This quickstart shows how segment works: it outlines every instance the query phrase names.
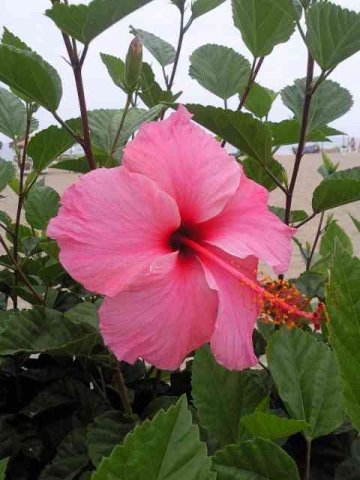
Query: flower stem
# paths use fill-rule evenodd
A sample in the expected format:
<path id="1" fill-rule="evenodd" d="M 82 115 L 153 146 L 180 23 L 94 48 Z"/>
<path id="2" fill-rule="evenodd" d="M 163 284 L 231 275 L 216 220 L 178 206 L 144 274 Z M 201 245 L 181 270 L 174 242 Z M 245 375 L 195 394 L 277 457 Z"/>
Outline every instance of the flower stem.
<path id="1" fill-rule="evenodd" d="M 315 237 L 313 245 L 309 256 L 306 263 L 306 271 L 308 271 L 310 269 L 312 261 L 315 251 L 317 245 L 322 231 L 322 226 L 324 218 L 325 212 L 322 212 L 321 214 L 319 223 L 317 231 Z"/>
<path id="2" fill-rule="evenodd" d="M 314 60 L 309 50 L 308 52 L 307 72 L 306 81 L 305 94 L 301 128 L 299 141 L 294 164 L 294 167 L 290 183 L 286 196 L 285 219 L 285 223 L 289 226 L 290 220 L 291 209 L 294 191 L 300 167 L 301 161 L 303 157 L 308 125 L 311 101 L 313 93 L 312 86 L 314 71 Z"/>
<path id="3" fill-rule="evenodd" d="M 114 367 L 114 373 L 113 371 L 114 380 L 118 388 L 119 394 L 124 411 L 128 415 L 132 417 L 133 413 L 130 400 L 128 394 L 127 388 L 125 382 L 121 369 L 119 362 L 115 358 Z"/>
<path id="4" fill-rule="evenodd" d="M 257 64 L 256 62 L 257 58 L 254 58 L 253 66 L 252 67 L 247 86 L 246 87 L 242 96 L 239 104 L 237 110 L 240 111 L 244 105 L 247 98 L 253 85 L 261 67 L 265 57 L 259 57 Z"/>
<path id="5" fill-rule="evenodd" d="M 247 85 L 246 86 L 236 111 L 241 111 L 244 105 L 253 85 L 261 67 L 265 57 L 260 57 L 256 64 L 257 58 L 254 58 Z M 265 164 L 260 164 L 265 170 L 270 177 L 283 192 L 286 196 L 287 190 L 273 173 Z M 227 142 L 224 140 L 221 141 L 221 147 L 224 148 Z M 227 102 L 225 99 L 224 104 L 224 109 L 228 109 Z"/>
<path id="6" fill-rule="evenodd" d="M 311 460 L 311 445 L 312 447 L 311 439 L 306 439 L 306 459 L 305 470 L 303 480 L 310 480 L 310 476 Z"/>
<path id="7" fill-rule="evenodd" d="M 76 53 L 76 62 L 73 66 L 74 76 L 77 90 L 82 122 L 83 128 L 83 142 L 82 146 L 88 161 L 90 169 L 96 169 L 96 163 L 93 155 L 91 143 L 89 122 L 88 117 L 85 95 L 82 76 L 82 67 L 85 56 L 83 55 L 81 62 Z"/>
<path id="8" fill-rule="evenodd" d="M 295 228 L 299 228 L 307 223 L 313 219 L 318 213 L 319 212 L 315 212 L 310 215 L 304 220 L 295 225 Z"/>
<path id="9" fill-rule="evenodd" d="M 69 56 L 70 64 L 73 70 L 81 116 L 83 131 L 83 138 L 78 140 L 83 149 L 91 170 L 96 169 L 96 163 L 93 155 L 91 143 L 89 123 L 87 108 L 84 90 L 82 74 L 82 68 L 88 49 L 88 45 L 85 45 L 84 49 L 80 58 L 79 59 L 75 40 L 71 41 L 70 37 L 66 34 L 62 33 L 65 46 Z"/>
<path id="10" fill-rule="evenodd" d="M 52 114 L 54 117 L 58 122 L 74 139 L 77 142 L 81 145 L 83 140 L 82 139 L 82 138 L 77 135 L 75 131 L 71 129 L 71 127 L 56 113 L 58 112 L 52 112 Z"/>
<path id="11" fill-rule="evenodd" d="M 26 277 L 24 273 L 19 265 L 17 261 L 11 253 L 3 237 L 0 234 L 0 242 L 9 258 L 15 269 L 15 274 L 19 276 L 24 282 L 34 296 L 40 303 L 44 303 L 42 298 L 35 290 L 31 284 Z M 14 304 L 14 308 L 17 308 L 17 299 L 16 294 L 13 298 Z M 16 307 L 15 305 L 16 302 Z"/>
<path id="12" fill-rule="evenodd" d="M 120 135 L 124 125 L 125 121 L 127 115 L 132 102 L 132 95 L 130 92 L 127 96 L 126 104 L 125 105 L 120 123 L 113 143 L 110 156 L 112 157 L 114 154 L 116 150 L 118 141 L 119 141 Z"/>
<path id="13" fill-rule="evenodd" d="M 175 57 L 175 58 L 172 70 L 170 77 L 167 83 L 167 91 L 171 91 L 174 81 L 179 61 L 182 46 L 185 33 L 186 33 L 186 28 L 184 28 L 184 14 L 185 16 L 184 8 L 180 8 L 180 25 L 178 41 Z"/>
<path id="14" fill-rule="evenodd" d="M 27 156 L 27 148 L 29 140 L 31 126 L 32 114 L 32 110 L 31 105 L 27 104 L 26 107 L 26 124 L 24 142 L 23 150 L 20 165 L 19 191 L 17 208 L 15 220 L 15 224 L 13 240 L 14 250 L 14 254 L 13 258 L 16 265 L 18 261 L 19 233 L 21 216 L 24 199 L 25 198 L 24 191 L 24 175 Z M 15 272 L 15 280 L 14 285 L 16 288 L 18 281 L 18 275 L 19 271 L 18 268 Z M 17 307 L 17 294 L 15 293 L 13 300 L 15 310 Z"/>
<path id="15" fill-rule="evenodd" d="M 241 111 L 244 105 L 253 85 L 262 65 L 264 60 L 264 57 L 260 57 L 258 61 L 257 62 L 257 58 L 254 58 L 253 62 L 246 87 L 242 96 L 239 104 L 237 108 L 237 111 Z M 221 143 L 221 147 L 223 147 L 224 148 L 227 142 L 224 139 Z"/>

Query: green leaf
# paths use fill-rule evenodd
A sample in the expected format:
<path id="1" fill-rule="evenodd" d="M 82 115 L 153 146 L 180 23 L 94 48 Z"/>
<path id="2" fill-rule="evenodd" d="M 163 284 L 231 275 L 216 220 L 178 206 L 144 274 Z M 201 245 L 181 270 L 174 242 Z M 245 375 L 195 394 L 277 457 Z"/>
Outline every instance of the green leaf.
<path id="1" fill-rule="evenodd" d="M 183 10 L 186 0 L 170 0 L 170 2 L 176 6 L 180 11 L 184 11 Z"/>
<path id="2" fill-rule="evenodd" d="M 271 122 L 267 122 L 267 124 L 271 129 L 273 135 L 273 139 L 274 145 L 278 146 L 285 145 L 290 145 L 298 143 L 300 136 L 300 132 L 301 126 L 298 121 L 293 119 L 294 120 L 285 120 L 278 123 Z M 337 130 L 327 126 L 325 126 L 308 133 L 307 140 L 317 142 L 317 141 L 321 142 L 330 141 L 329 137 L 333 136 L 342 135 L 343 133 Z"/>
<path id="3" fill-rule="evenodd" d="M 314 212 L 319 212 L 357 201 L 360 200 L 360 167 L 355 167 L 351 169 L 339 171 L 322 180 L 322 181 L 313 193 L 312 205 Z"/>
<path id="4" fill-rule="evenodd" d="M 300 20 L 302 16 L 303 6 L 302 0 L 292 0 L 295 8 L 295 10 L 299 20 Z M 304 1 L 308 1 L 310 0 L 306 0 Z"/>
<path id="5" fill-rule="evenodd" d="M 271 160 L 272 156 L 271 148 L 272 144 L 272 137 L 270 128 L 258 120 L 254 119 L 252 115 L 236 111 L 227 110 L 210 106 L 205 106 L 194 104 L 187 104 L 188 110 L 195 115 L 193 119 L 240 150 L 244 154 L 256 159 L 261 163 L 266 163 Z"/>
<path id="6" fill-rule="evenodd" d="M 323 178 L 325 178 L 332 174 L 336 172 L 341 162 L 333 163 L 329 155 L 324 152 L 321 153 L 322 157 L 323 163 L 317 170 Z"/>
<path id="7" fill-rule="evenodd" d="M 140 88 L 139 95 L 142 101 L 150 108 L 155 106 L 162 102 L 166 102 L 170 103 L 175 102 L 177 98 L 181 95 L 181 92 L 175 95 L 172 94 L 172 92 L 162 90 L 158 83 L 155 80 L 154 74 L 150 65 L 144 62 L 140 81 Z"/>
<path id="8" fill-rule="evenodd" d="M 60 250 L 55 240 L 47 239 L 41 242 L 40 241 L 39 246 L 43 252 L 44 252 L 51 258 L 55 260 L 58 260 Z"/>
<path id="9" fill-rule="evenodd" d="M 111 410 L 95 418 L 94 423 L 89 425 L 87 431 L 86 444 L 90 458 L 95 466 L 99 465 L 103 457 L 109 456 L 115 446 L 120 444 L 125 437 L 127 433 L 131 431 L 135 426 L 134 421 L 128 418 L 121 412 L 117 410 Z"/>
<path id="10" fill-rule="evenodd" d="M 155 80 L 155 76 L 150 65 L 143 61 L 142 71 L 140 81 L 139 96 L 146 106 L 150 108 L 158 105 L 162 102 L 166 102 L 170 103 L 175 101 L 180 94 L 174 96 L 170 91 L 164 91 Z M 109 74 L 115 84 L 116 85 L 126 92 L 126 88 L 124 84 L 124 78 L 125 64 L 121 59 L 113 56 L 101 53 L 101 57 L 103 62 L 106 66 Z"/>
<path id="11" fill-rule="evenodd" d="M 103 62 L 107 68 L 109 74 L 114 83 L 125 91 L 126 89 L 124 83 L 125 63 L 121 59 L 111 55 L 102 53 L 100 55 Z"/>
<path id="12" fill-rule="evenodd" d="M 253 412 L 266 395 L 265 391 L 251 371 L 236 372 L 228 370 L 217 364 L 208 347 L 203 347 L 196 352 L 192 373 L 192 394 L 201 426 L 213 434 L 221 445 L 238 442 L 240 422 L 242 416 Z"/>
<path id="13" fill-rule="evenodd" d="M 100 343 L 98 331 L 84 323 L 76 323 L 71 321 L 56 311 L 39 307 L 31 310 L 24 310 L 17 312 L 11 313 L 11 322 L 5 325 L 0 337 L 0 356 L 9 355 L 22 352 L 25 353 L 34 353 L 51 352 L 55 354 L 65 352 L 70 355 L 75 355 L 84 356 L 89 355 L 96 343 Z"/>
<path id="14" fill-rule="evenodd" d="M 138 36 L 140 40 L 143 45 L 153 56 L 159 63 L 163 67 L 174 63 L 176 54 L 175 48 L 170 44 L 157 36 L 149 32 L 139 29 L 131 27 L 131 33 Z"/>
<path id="15" fill-rule="evenodd" d="M 358 231 L 359 233 L 360 231 L 360 220 L 356 219 L 354 216 L 350 215 L 352 221 Z"/>
<path id="16" fill-rule="evenodd" d="M 84 156 L 80 157 L 75 155 L 74 157 L 63 156 L 64 160 L 61 160 L 56 163 L 51 165 L 51 168 L 56 168 L 62 170 L 66 170 L 74 172 L 82 173 L 86 173 L 90 171 L 89 163 L 87 157 Z M 100 167 L 110 168 L 120 165 L 121 153 L 120 151 L 117 159 L 111 157 L 109 153 L 94 145 L 92 145 L 93 153 L 96 163 Z"/>
<path id="17" fill-rule="evenodd" d="M 232 4 L 234 23 L 241 33 L 244 42 L 254 57 L 268 56 L 276 45 L 287 41 L 295 30 L 295 21 L 297 14 L 292 0 L 232 0 Z"/>
<path id="18" fill-rule="evenodd" d="M 62 89 L 61 80 L 55 69 L 34 52 L 18 49 L 14 47 L 2 44 L 0 47 L 0 81 L 24 95 L 32 101 L 38 103 L 50 111 L 56 111 L 59 105 L 62 94 Z"/>
<path id="19" fill-rule="evenodd" d="M 32 158 L 34 169 L 38 172 L 40 172 L 46 168 L 63 153 L 73 146 L 77 141 L 63 128 L 62 128 L 53 125 L 37 133 L 30 141 L 28 147 L 28 155 Z M 76 133 L 80 131 L 81 127 L 81 123 L 79 119 L 67 121 L 69 125 Z"/>
<path id="20" fill-rule="evenodd" d="M 169 407 L 173 405 L 178 401 L 178 397 L 174 396 L 167 396 L 163 395 L 157 397 L 149 403 L 145 409 L 142 413 L 142 418 L 148 418 L 150 419 L 154 417 L 159 411 L 160 410 L 168 410 Z"/>
<path id="21" fill-rule="evenodd" d="M 75 172 L 80 173 L 86 173 L 90 171 L 88 160 L 85 156 L 80 158 L 73 158 L 62 160 L 52 165 L 51 167 L 57 169 Z"/>
<path id="22" fill-rule="evenodd" d="M 4 28 L 4 29 L 1 43 L 5 45 L 14 47 L 18 49 L 27 51 L 32 52 L 31 48 L 27 45 L 19 38 L 11 32 L 5 27 Z M 18 97 L 22 99 L 24 102 L 29 103 L 31 102 L 31 98 L 30 98 L 26 95 L 16 90 L 16 88 L 12 88 L 13 93 Z"/>
<path id="23" fill-rule="evenodd" d="M 325 80 L 319 86 L 312 97 L 308 123 L 308 131 L 311 132 L 319 128 L 324 126 L 348 112 L 353 105 L 352 95 L 344 88 L 334 81 L 329 80 Z M 302 119 L 306 85 L 306 79 L 297 79 L 292 86 L 285 87 L 281 92 L 281 97 L 284 104 L 293 112 L 296 119 L 301 123 Z"/>
<path id="24" fill-rule="evenodd" d="M 246 432 L 255 437 L 260 437 L 266 439 L 278 439 L 287 437 L 304 430 L 309 425 L 302 420 L 294 420 L 272 414 L 270 414 L 257 411 L 245 416 L 240 419 L 240 424 L 245 428 Z"/>
<path id="25" fill-rule="evenodd" d="M 129 14 L 150 2 L 152 0 L 93 0 L 87 5 L 69 5 L 55 3 L 52 8 L 46 11 L 46 15 L 54 21 L 61 30 L 77 40 L 85 44 L 89 43 L 96 37 L 117 22 Z"/>
<path id="26" fill-rule="evenodd" d="M 25 201 L 25 215 L 26 219 L 31 226 L 39 230 L 45 230 L 49 221 L 57 214 L 59 207 L 60 196 L 55 190 L 47 186 L 39 186 L 35 185 L 30 191 Z"/>
<path id="27" fill-rule="evenodd" d="M 351 447 L 351 457 L 346 459 L 345 461 L 340 464 L 336 470 L 335 476 L 335 480 L 357 480 L 360 476 L 360 442 L 358 438 L 354 440 L 354 441 Z"/>
<path id="28" fill-rule="evenodd" d="M 17 177 L 13 177 L 8 183 L 9 186 L 17 196 L 19 195 L 20 185 L 19 179 Z"/>
<path id="29" fill-rule="evenodd" d="M 111 152 L 118 128 L 120 124 L 123 113 L 123 110 L 107 110 L 95 110 L 89 112 L 89 121 L 92 138 L 93 143 L 107 153 Z M 144 123 L 153 120 L 161 113 L 162 107 L 158 105 L 149 110 L 135 108 L 131 108 L 128 112 L 120 135 L 115 154 L 116 159 L 119 155 L 122 147 L 131 136 Z"/>
<path id="30" fill-rule="evenodd" d="M 269 171 L 282 183 L 286 177 L 286 173 L 282 165 L 278 161 L 274 159 L 270 159 L 265 165 L 261 164 L 257 161 L 252 158 L 246 158 L 242 163 L 246 174 L 249 178 L 262 185 L 270 191 L 274 190 L 277 186 L 276 182 L 273 179 L 267 172 L 264 167 L 266 166 Z"/>
<path id="31" fill-rule="evenodd" d="M 83 428 L 75 428 L 62 440 L 58 447 L 57 452 L 53 460 L 42 472 L 39 477 L 39 480 L 71 480 L 77 478 L 77 475 L 87 466 L 89 459 L 85 444 L 85 440 L 86 430 Z"/>
<path id="32" fill-rule="evenodd" d="M 319 2 L 312 5 L 306 15 L 307 33 L 307 43 L 314 58 L 323 70 L 329 70 L 360 50 L 360 14 L 329 2 Z"/>
<path id="33" fill-rule="evenodd" d="M 163 107 L 160 105 L 156 105 L 148 110 L 138 109 L 131 109 L 127 116 L 124 124 L 123 129 L 119 138 L 119 145 L 125 144 L 134 133 L 144 124 L 154 120 L 161 114 Z"/>
<path id="34" fill-rule="evenodd" d="M 305 295 L 309 298 L 319 297 L 323 299 L 325 294 L 325 288 L 326 278 L 324 275 L 311 271 L 307 271 L 309 272 L 305 272 L 298 277 L 295 282 L 296 287 Z"/>
<path id="35" fill-rule="evenodd" d="M 237 445 L 230 445 L 215 454 L 213 458 L 213 469 L 218 473 L 217 480 L 299 480 L 299 474 L 295 462 L 287 453 L 274 443 L 268 440 L 258 438 L 253 440 L 242 442 Z"/>
<path id="36" fill-rule="evenodd" d="M 347 412 L 356 429 L 360 430 L 360 378 L 358 374 L 360 366 L 360 351 L 359 347 L 360 337 L 360 259 L 352 256 L 338 244 L 333 259 L 329 280 L 326 293 L 326 303 L 329 316 L 330 339 L 336 354 L 339 364 L 341 377 L 343 382 L 345 406 Z"/>
<path id="37" fill-rule="evenodd" d="M 267 354 L 269 367 L 281 398 L 290 416 L 295 419 L 302 420 L 308 423 L 309 427 L 304 430 L 306 438 L 313 439 L 327 434 L 335 430 L 343 422 L 343 411 L 340 380 L 336 360 L 332 351 L 326 346 L 320 343 L 310 334 L 294 328 L 290 330 L 285 327 L 273 335 L 268 344 Z"/>
<path id="38" fill-rule="evenodd" d="M 92 471 L 87 470 L 82 473 L 82 474 L 79 478 L 79 480 L 91 480 Z"/>
<path id="39" fill-rule="evenodd" d="M 94 417 L 103 412 L 109 405 L 100 394 L 90 388 L 89 382 L 84 378 L 84 381 L 70 377 L 69 375 L 49 383 L 37 393 L 25 407 L 21 410 L 21 414 L 31 419 L 35 419 L 35 417 L 49 410 L 54 410 L 58 408 L 70 407 L 74 410 L 78 409 L 83 420 L 88 419 L 88 421 L 92 421 Z"/>
<path id="40" fill-rule="evenodd" d="M 308 217 L 308 215 L 305 211 L 301 210 L 294 210 L 290 212 L 290 223 L 295 223 L 300 222 L 304 220 Z M 281 207 L 270 206 L 269 209 L 283 221 L 285 220 L 285 209 Z"/>
<path id="41" fill-rule="evenodd" d="M 351 240 L 344 230 L 340 227 L 336 221 L 332 221 L 326 228 L 325 233 L 321 236 L 320 250 L 320 254 L 323 256 L 331 255 L 335 252 L 335 247 L 338 243 L 346 250 L 351 254 L 353 253 L 353 248 Z"/>
<path id="42" fill-rule="evenodd" d="M 15 166 L 9 161 L 4 160 L 0 158 L 0 192 L 6 187 L 10 180 L 14 179 L 15 178 L 16 172 Z"/>
<path id="43" fill-rule="evenodd" d="M 7 226 L 11 224 L 12 220 L 10 216 L 5 212 L 0 210 L 0 221 L 2 224 Z M 1 171 L 1 160 L 0 162 L 0 173 Z M 0 178 L 2 178 L 1 176 L 0 174 Z"/>
<path id="44" fill-rule="evenodd" d="M 223 3 L 224 3 L 225 0 L 196 0 L 192 3 L 191 7 L 192 13 L 192 18 L 195 19 L 210 11 L 214 9 Z"/>
<path id="45" fill-rule="evenodd" d="M 40 438 L 36 438 L 38 434 L 36 426 L 29 423 L 27 419 L 23 419 L 20 415 L 6 415 L 4 411 L 0 417 L 0 454 L 2 458 L 2 468 L 4 468 L 5 460 L 6 457 L 13 457 L 14 461 L 18 453 L 22 452 L 27 453 L 27 458 L 33 460 L 39 460 L 42 447 L 42 443 Z M 13 464 L 8 464 L 8 471 L 6 477 L 7 480 L 18 477 L 16 473 L 17 469 L 14 473 L 14 462 L 10 462 Z M 11 396 L 10 399 L 6 394 L 4 399 L 6 402 L 6 397 L 11 400 Z M 2 364 L 6 367 L 8 367 L 9 363 Z"/>
<path id="46" fill-rule="evenodd" d="M 278 93 L 271 90 L 258 84 L 259 83 L 254 83 L 250 90 L 245 102 L 245 108 L 251 112 L 259 118 L 265 118 L 269 113 L 273 103 L 277 97 Z"/>
<path id="47" fill-rule="evenodd" d="M 6 480 L 6 470 L 9 459 L 10 458 L 5 458 L 0 460 L 0 480 Z"/>
<path id="48" fill-rule="evenodd" d="M 31 48 L 27 46 L 24 42 L 5 27 L 4 28 L 3 33 L 1 41 L 2 44 L 14 47 L 20 49 L 20 50 L 31 51 Z"/>
<path id="49" fill-rule="evenodd" d="M 95 329 L 98 329 L 99 322 L 96 304 L 88 302 L 80 303 L 71 309 L 64 313 L 64 317 L 68 319 L 74 323 L 84 323 L 89 325 Z"/>
<path id="50" fill-rule="evenodd" d="M 23 103 L 12 93 L 0 87 L 0 132 L 14 141 L 23 139 L 25 134 L 26 126 L 26 109 Z M 38 126 L 38 123 L 35 119 L 32 123 L 31 131 L 35 130 Z"/>
<path id="51" fill-rule="evenodd" d="M 161 411 L 151 421 L 147 420 L 140 425 L 131 433 L 127 435 L 123 444 L 116 447 L 108 458 L 103 460 L 92 477 L 93 480 L 144 480 L 160 480 L 168 478 L 174 480 L 215 480 L 216 476 L 210 472 L 210 459 L 207 455 L 206 446 L 200 441 L 198 427 L 192 424 L 191 414 L 187 407 L 186 397 L 182 397 L 176 405 L 169 408 L 167 412 Z"/>
<path id="52" fill-rule="evenodd" d="M 208 44 L 200 47 L 191 54 L 190 63 L 189 75 L 200 83 L 203 87 L 224 100 L 227 100 L 234 95 L 240 92 L 242 87 L 247 83 L 250 73 L 250 64 L 247 59 L 230 48 L 220 45 Z"/>

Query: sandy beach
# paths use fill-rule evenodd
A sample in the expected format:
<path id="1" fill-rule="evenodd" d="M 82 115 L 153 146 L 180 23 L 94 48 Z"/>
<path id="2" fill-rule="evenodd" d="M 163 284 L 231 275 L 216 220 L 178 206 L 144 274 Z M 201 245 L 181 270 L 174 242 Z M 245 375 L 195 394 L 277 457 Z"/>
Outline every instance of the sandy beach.
<path id="1" fill-rule="evenodd" d="M 321 154 L 308 154 L 303 158 L 293 202 L 293 209 L 302 209 L 311 214 L 311 196 L 314 189 L 321 181 L 321 177 L 317 170 L 322 163 Z M 360 202 L 346 205 L 328 213 L 334 213 L 339 225 L 343 227 L 352 239 L 356 254 L 360 255 L 360 236 L 348 215 L 350 214 L 360 219 Z M 65 172 L 53 169 L 49 169 L 48 173 L 44 175 L 45 179 L 45 184 L 52 187 L 62 194 L 66 188 L 74 182 L 79 174 Z M 339 169 L 347 169 L 360 165 L 360 154 L 340 154 L 337 153 L 329 155 L 334 162 L 340 162 Z M 3 192 L 4 198 L 0 198 L 0 210 L 4 210 L 14 218 L 16 207 L 16 195 L 8 188 Z M 318 219 L 316 218 L 300 229 L 297 235 L 300 240 L 312 243 L 318 226 Z M 298 275 L 303 269 L 303 261 L 296 245 L 294 245 L 294 251 L 292 260 L 288 275 L 293 276 Z M 270 205 L 279 206 L 284 207 L 284 194 L 278 189 L 271 193 L 270 198 Z M 289 175 L 292 170 L 294 158 L 292 155 L 282 155 L 277 157 L 287 170 Z"/>
<path id="2" fill-rule="evenodd" d="M 304 210 L 308 213 L 312 212 L 311 201 L 312 203 L 312 193 L 316 187 L 321 181 L 323 177 L 316 171 L 322 163 L 321 154 L 310 154 L 304 156 L 300 169 L 292 206 L 292 210 Z M 360 255 L 360 234 L 356 229 L 349 215 L 360 218 L 360 202 L 355 202 L 327 212 L 328 215 L 334 214 L 339 224 L 346 232 L 352 240 L 356 254 Z M 360 165 L 360 154 L 356 153 L 350 154 L 330 153 L 330 159 L 336 163 L 340 161 L 339 170 L 343 170 L 355 167 Z M 297 236 L 302 242 L 309 241 L 312 245 L 318 226 L 319 219 L 316 217 L 298 230 Z M 288 274 L 290 276 L 298 275 L 304 268 L 303 260 L 296 245 L 294 245 L 293 257 Z M 284 195 L 278 188 L 270 194 L 270 205 L 280 206 L 284 207 Z M 285 155 L 278 158 L 287 171 L 289 177 L 293 167 L 294 156 L 290 155 Z"/>

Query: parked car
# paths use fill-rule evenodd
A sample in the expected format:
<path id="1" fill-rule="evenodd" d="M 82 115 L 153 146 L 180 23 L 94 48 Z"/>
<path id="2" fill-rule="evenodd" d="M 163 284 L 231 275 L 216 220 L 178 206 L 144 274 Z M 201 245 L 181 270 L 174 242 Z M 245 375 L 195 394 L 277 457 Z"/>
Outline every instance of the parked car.
<path id="1" fill-rule="evenodd" d="M 305 154 L 311 154 L 318 153 L 320 152 L 320 148 L 318 144 L 313 144 L 311 145 L 305 145 L 303 152 Z M 298 153 L 297 152 L 297 148 L 295 147 L 292 148 L 294 154 Z"/>

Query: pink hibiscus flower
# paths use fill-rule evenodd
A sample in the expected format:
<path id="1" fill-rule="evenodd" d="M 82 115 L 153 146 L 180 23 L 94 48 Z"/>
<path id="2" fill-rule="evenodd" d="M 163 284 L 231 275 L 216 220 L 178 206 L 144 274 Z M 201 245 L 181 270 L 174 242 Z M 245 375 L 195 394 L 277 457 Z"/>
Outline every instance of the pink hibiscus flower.
<path id="1" fill-rule="evenodd" d="M 270 264 L 278 274 L 287 271 L 291 253 L 291 239 L 294 232 L 267 209 L 268 193 L 263 187 L 248 179 L 235 159 L 227 154 L 217 141 L 192 122 L 188 111 L 182 105 L 168 119 L 143 126 L 135 138 L 125 149 L 123 166 L 110 169 L 99 169 L 84 175 L 64 193 L 58 216 L 50 221 L 47 233 L 61 246 L 60 259 L 66 270 L 89 290 L 106 295 L 99 312 L 101 331 L 106 343 L 119 359 L 132 363 L 139 357 L 160 368 L 172 370 L 178 367 L 188 353 L 209 341 L 217 361 L 229 369 L 243 369 L 257 364 L 252 344 L 252 333 L 263 301 L 272 301 L 273 297 L 260 286 L 256 280 L 258 258 Z M 292 308 L 282 301 L 285 312 Z"/>

